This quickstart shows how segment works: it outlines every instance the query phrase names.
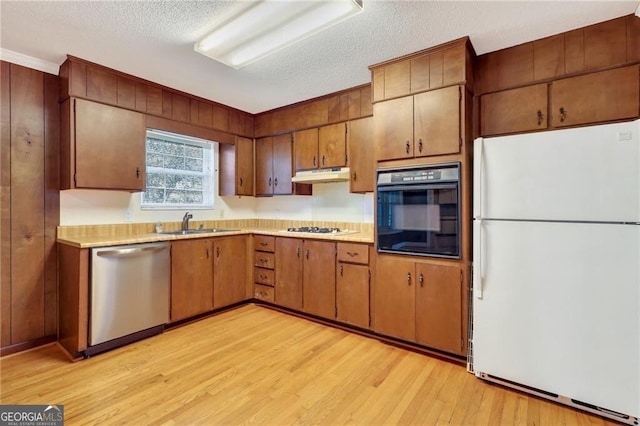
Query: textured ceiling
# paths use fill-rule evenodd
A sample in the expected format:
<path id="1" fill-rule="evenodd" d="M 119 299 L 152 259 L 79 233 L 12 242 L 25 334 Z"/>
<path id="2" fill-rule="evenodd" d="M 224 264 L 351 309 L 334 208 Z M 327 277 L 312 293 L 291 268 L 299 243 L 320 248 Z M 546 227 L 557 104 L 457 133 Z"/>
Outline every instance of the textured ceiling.
<path id="1" fill-rule="evenodd" d="M 69 54 L 252 113 L 260 112 L 369 82 L 370 74 L 367 66 L 468 35 L 477 53 L 482 54 L 565 31 L 636 12 L 640 1 L 408 1 L 364 0 L 364 12 L 349 20 L 239 70 L 232 69 L 194 52 L 193 43 L 217 23 L 222 22 L 237 9 L 238 3 L 233 1 L 14 1 L 0 0 L 1 31 L 0 48 L 59 64 Z"/>

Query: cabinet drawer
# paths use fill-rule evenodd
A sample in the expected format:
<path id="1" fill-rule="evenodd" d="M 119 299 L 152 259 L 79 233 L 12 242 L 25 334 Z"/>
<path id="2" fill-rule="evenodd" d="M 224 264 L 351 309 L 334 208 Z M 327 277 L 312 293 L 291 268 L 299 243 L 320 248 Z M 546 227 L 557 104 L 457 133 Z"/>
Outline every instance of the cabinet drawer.
<path id="1" fill-rule="evenodd" d="M 254 298 L 257 299 L 273 303 L 275 299 L 275 291 L 273 287 L 266 286 L 258 284 L 254 284 Z"/>
<path id="2" fill-rule="evenodd" d="M 274 286 L 275 282 L 275 275 L 273 270 L 255 267 L 254 270 L 254 282 L 257 283 L 270 286 Z"/>
<path id="3" fill-rule="evenodd" d="M 254 235 L 254 249 L 259 251 L 268 252 L 274 252 L 275 248 L 275 237 L 271 236 Z"/>
<path id="4" fill-rule="evenodd" d="M 275 256 L 273 253 L 269 253 L 256 251 L 254 259 L 254 266 L 262 268 L 274 269 L 275 263 Z"/>
<path id="5" fill-rule="evenodd" d="M 346 262 L 364 264 L 369 264 L 369 246 L 364 244 L 338 243 L 338 252 L 337 257 L 339 262 Z"/>

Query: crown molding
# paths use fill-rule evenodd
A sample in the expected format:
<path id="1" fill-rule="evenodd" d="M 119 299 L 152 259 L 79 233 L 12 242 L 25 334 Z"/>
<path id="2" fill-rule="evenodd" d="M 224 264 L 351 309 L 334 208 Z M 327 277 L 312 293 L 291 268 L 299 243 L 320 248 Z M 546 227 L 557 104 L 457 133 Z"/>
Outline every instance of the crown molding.
<path id="1" fill-rule="evenodd" d="M 59 71 L 59 65 L 37 58 L 2 48 L 0 48 L 0 59 L 4 61 L 34 69 L 54 75 L 58 75 Z"/>

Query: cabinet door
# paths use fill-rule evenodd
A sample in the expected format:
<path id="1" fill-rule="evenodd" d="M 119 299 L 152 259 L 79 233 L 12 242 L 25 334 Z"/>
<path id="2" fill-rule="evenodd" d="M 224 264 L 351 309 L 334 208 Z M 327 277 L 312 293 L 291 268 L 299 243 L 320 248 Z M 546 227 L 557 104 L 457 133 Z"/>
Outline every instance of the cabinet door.
<path id="1" fill-rule="evenodd" d="M 285 195 L 292 194 L 293 190 L 293 185 L 291 181 L 293 171 L 292 168 L 292 136 L 288 134 L 273 137 L 273 195 Z"/>
<path id="2" fill-rule="evenodd" d="M 411 158 L 414 156 L 413 137 L 413 97 L 409 97 L 401 98 L 383 102 L 379 102 L 374 105 L 374 137 L 376 149 L 376 157 L 378 161 L 407 158 Z"/>
<path id="3" fill-rule="evenodd" d="M 325 126 L 319 128 L 318 145 L 318 152 L 320 167 L 323 168 L 342 167 L 346 166 L 346 145 L 347 127 L 346 123 L 339 123 L 331 125 Z"/>
<path id="4" fill-rule="evenodd" d="M 254 192 L 253 177 L 254 164 L 253 141 L 250 139 L 241 137 L 237 137 L 236 140 L 236 194 L 241 195 L 252 196 Z"/>
<path id="5" fill-rule="evenodd" d="M 303 244 L 304 257 L 303 264 L 303 311 L 312 314 L 331 319 L 335 319 L 336 298 L 335 287 L 336 283 L 335 279 L 336 263 L 336 244 L 332 242 L 305 240 Z"/>
<path id="6" fill-rule="evenodd" d="M 463 295 L 462 276 L 462 270 L 457 266 L 429 264 L 418 263 L 416 267 L 417 278 L 416 295 L 416 341 L 421 344 L 457 354 L 462 354 L 463 345 L 462 300 Z"/>
<path id="7" fill-rule="evenodd" d="M 344 263 L 338 263 L 336 275 L 336 320 L 364 328 L 369 328 L 369 267 L 366 265 L 359 265 Z"/>
<path id="8" fill-rule="evenodd" d="M 255 147 L 256 151 L 256 164 L 255 171 L 256 175 L 255 182 L 255 192 L 257 196 L 273 195 L 273 138 L 270 137 L 257 139 Z"/>
<path id="9" fill-rule="evenodd" d="M 146 131 L 145 116 L 140 113 L 96 103 L 81 99 L 74 99 L 75 132 L 75 187 L 80 188 L 113 189 L 142 191 L 146 188 L 145 175 L 145 143 Z"/>
<path id="10" fill-rule="evenodd" d="M 292 238 L 276 238 L 276 259 L 275 288 L 275 303 L 278 305 L 298 310 L 302 310 L 303 304 L 302 282 L 303 278 L 302 248 L 303 240 Z"/>
<path id="11" fill-rule="evenodd" d="M 351 176 L 350 181 L 350 192 L 356 193 L 373 192 L 375 181 L 375 166 L 373 140 L 373 117 L 368 117 L 363 119 L 352 121 L 349 124 L 349 164 Z"/>
<path id="12" fill-rule="evenodd" d="M 171 245 L 171 321 L 176 321 L 209 311 L 213 308 L 213 278 L 212 239 L 196 239 L 194 240 L 174 241 Z"/>
<path id="13" fill-rule="evenodd" d="M 415 285 L 417 281 L 415 274 L 415 265 L 413 261 L 400 259 L 396 257 L 378 256 L 376 267 L 376 279 L 373 293 L 374 297 L 374 316 L 373 320 L 374 330 L 379 333 L 409 341 L 415 341 Z"/>
<path id="14" fill-rule="evenodd" d="M 316 128 L 294 132 L 295 170 L 306 170 L 318 168 L 318 129 Z"/>
<path id="15" fill-rule="evenodd" d="M 541 130 L 548 128 L 547 105 L 548 100 L 547 89 L 547 84 L 539 84 L 485 95 L 480 98 L 481 120 L 481 136 L 486 136 Z"/>
<path id="16" fill-rule="evenodd" d="M 635 117 L 639 116 L 639 65 L 615 69 L 555 81 L 551 83 L 551 118 L 553 127 L 561 127 L 582 124 L 603 122 Z"/>
<path id="17" fill-rule="evenodd" d="M 461 89 L 458 85 L 427 92 L 414 96 L 414 123 L 415 129 L 414 134 L 415 156 L 426 156 L 459 153 L 461 142 Z"/>
<path id="18" fill-rule="evenodd" d="M 223 238 L 214 240 L 214 257 L 213 304 L 214 309 L 225 306 L 244 300 L 246 295 L 246 236 L 239 236 L 237 237 Z"/>

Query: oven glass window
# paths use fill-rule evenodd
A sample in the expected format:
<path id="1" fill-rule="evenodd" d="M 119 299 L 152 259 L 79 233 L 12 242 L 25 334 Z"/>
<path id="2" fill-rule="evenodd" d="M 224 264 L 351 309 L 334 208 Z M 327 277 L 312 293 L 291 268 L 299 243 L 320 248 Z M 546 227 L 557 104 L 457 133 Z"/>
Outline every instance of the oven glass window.
<path id="1" fill-rule="evenodd" d="M 379 187 L 377 205 L 377 232 L 379 250 L 404 253 L 427 255 L 441 257 L 460 257 L 459 244 L 460 225 L 459 218 L 459 199 L 458 188 L 457 184 L 448 184 L 395 187 L 388 190 Z"/>

